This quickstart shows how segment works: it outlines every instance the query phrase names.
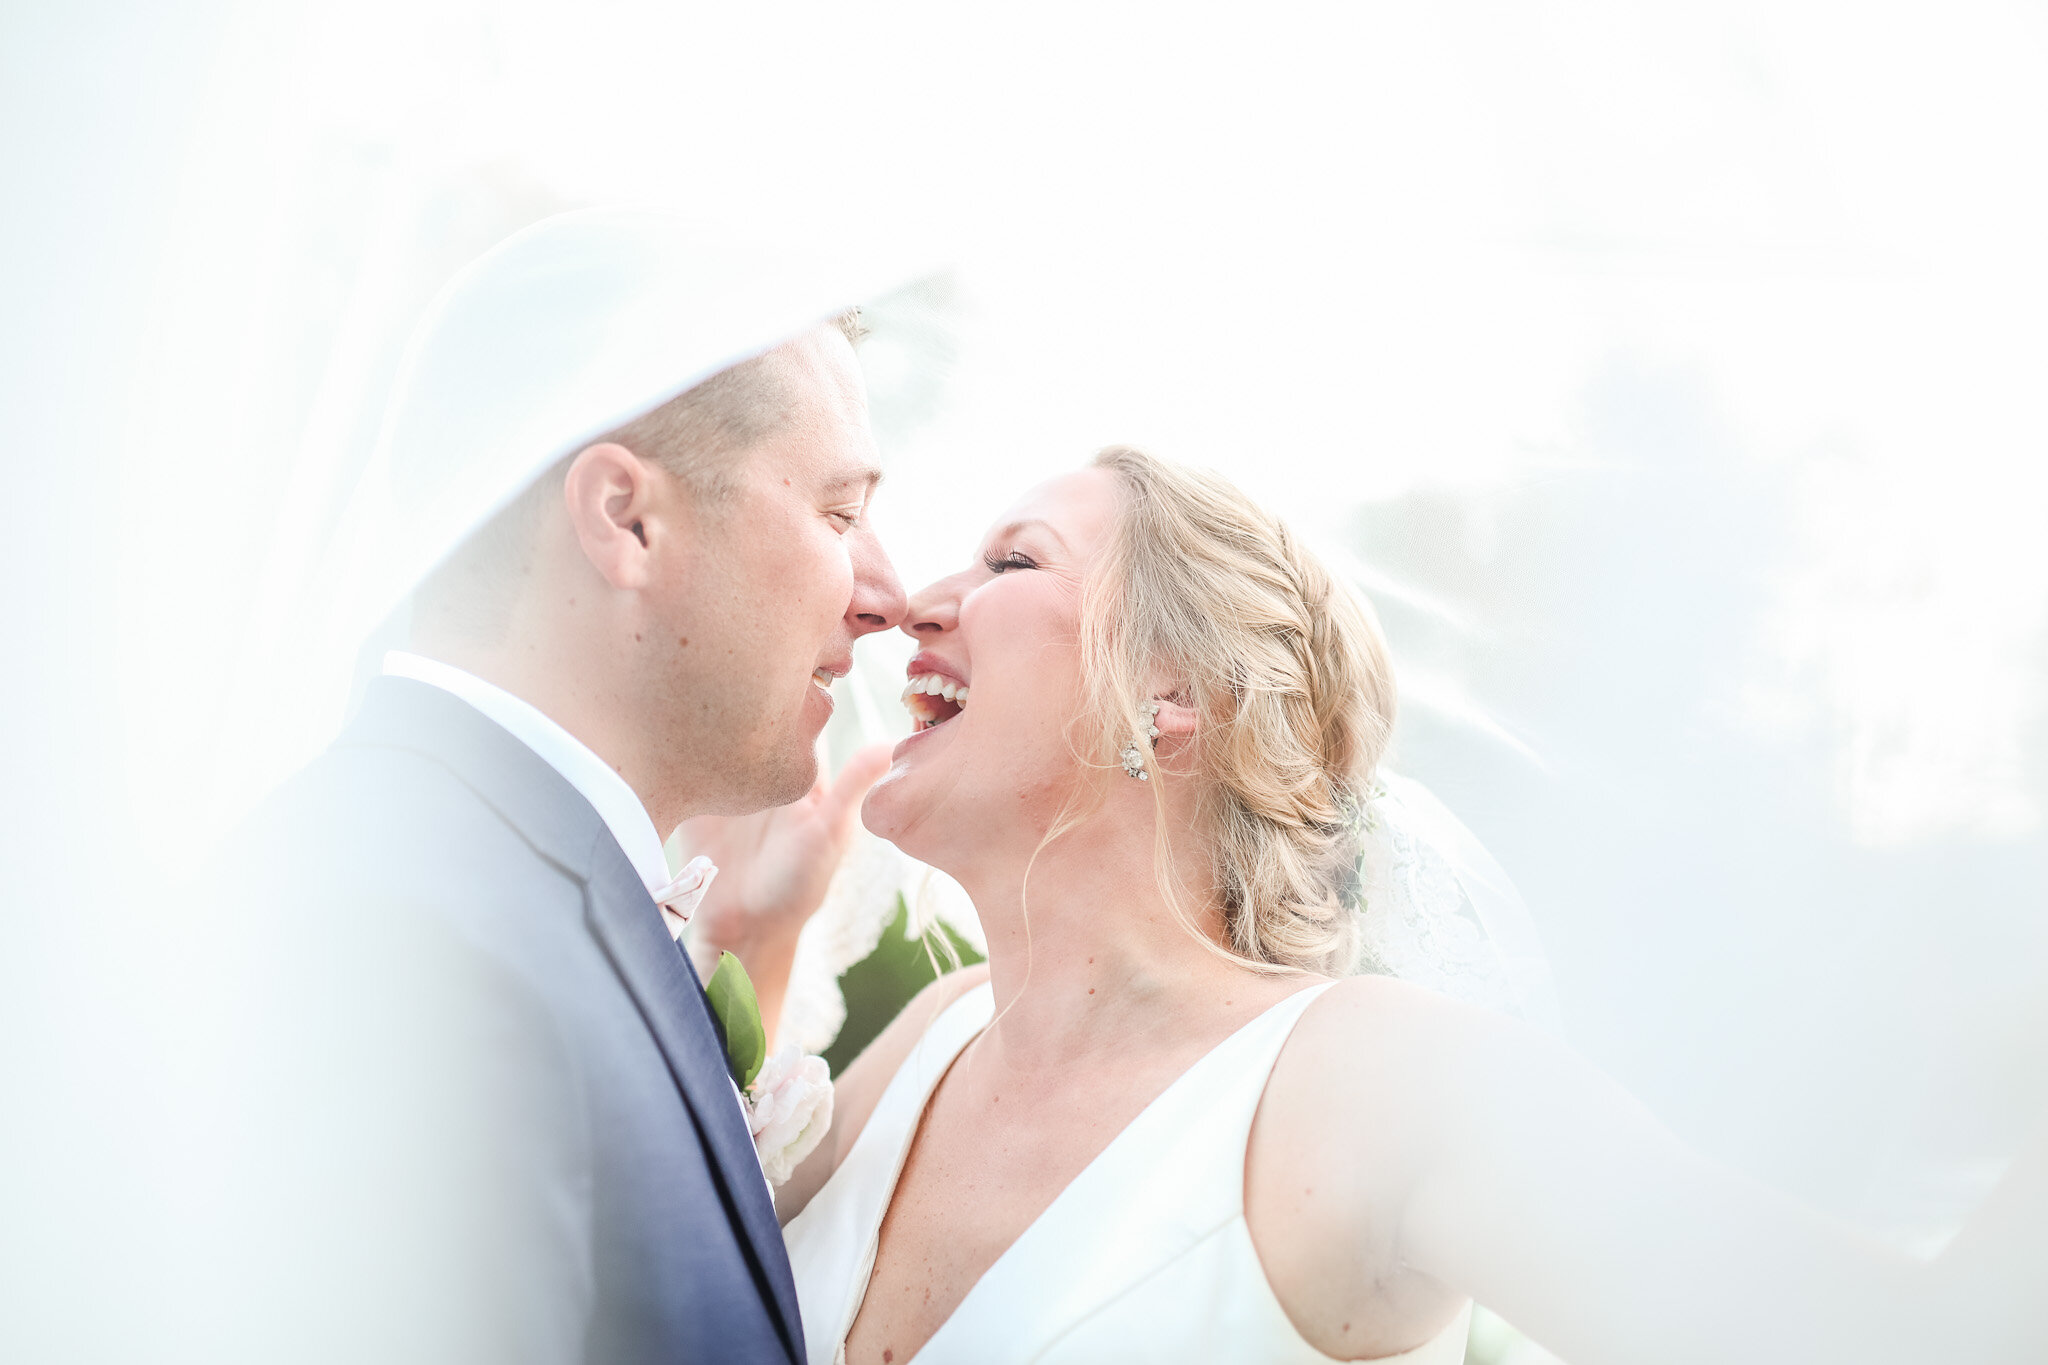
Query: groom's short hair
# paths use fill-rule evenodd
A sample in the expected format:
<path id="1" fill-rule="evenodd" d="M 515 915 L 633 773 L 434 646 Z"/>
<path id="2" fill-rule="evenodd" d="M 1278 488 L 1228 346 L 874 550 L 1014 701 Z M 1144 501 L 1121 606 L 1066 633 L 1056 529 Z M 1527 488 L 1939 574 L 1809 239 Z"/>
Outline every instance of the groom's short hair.
<path id="1" fill-rule="evenodd" d="M 597 439 L 624 446 L 683 480 L 699 500 L 716 506 L 733 492 L 739 456 L 753 448 L 787 419 L 796 401 L 775 350 L 722 370 L 677 397 Z M 850 310 L 829 321 L 856 347 L 864 334 L 858 310 Z M 564 476 L 573 453 L 537 484 Z"/>
<path id="2" fill-rule="evenodd" d="M 613 442 L 658 465 L 685 483 L 701 507 L 714 511 L 735 492 L 743 456 L 787 421 L 797 401 L 777 348 L 725 368 L 666 402 L 566 454 L 469 536 L 420 583 L 414 598 L 414 625 L 466 640 L 491 643 L 503 637 L 524 579 L 530 574 L 538 531 L 552 501 L 559 499 L 566 475 L 577 454 L 589 445 Z M 857 308 L 829 320 L 855 347 L 865 334 Z"/>

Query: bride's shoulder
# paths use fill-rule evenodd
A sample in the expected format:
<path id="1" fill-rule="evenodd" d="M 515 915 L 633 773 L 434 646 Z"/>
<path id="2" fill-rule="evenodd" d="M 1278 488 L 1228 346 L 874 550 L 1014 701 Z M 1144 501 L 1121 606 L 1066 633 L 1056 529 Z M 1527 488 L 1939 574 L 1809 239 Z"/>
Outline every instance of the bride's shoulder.
<path id="1" fill-rule="evenodd" d="M 1305 1010 L 1288 1045 L 1289 1050 L 1321 1052 L 1332 1049 L 1390 1057 L 1410 1048 L 1432 1050 L 1464 1042 L 1475 1044 L 1523 1027 L 1504 1014 L 1458 1000 L 1428 988 L 1390 976 L 1362 975 L 1339 979 Z"/>
<path id="2" fill-rule="evenodd" d="M 1475 1068 L 1489 1068 L 1522 1049 L 1519 1037 L 1527 1028 L 1509 1017 L 1399 979 L 1370 975 L 1341 979 L 1310 1004 L 1282 1050 L 1269 1081 L 1265 1110 L 1304 1135 L 1323 1127 L 1340 1134 L 1367 1125 L 1394 1133 L 1427 1128 L 1432 1118 L 1448 1118 L 1431 1099 L 1451 1102 L 1471 1079 Z M 1386 1104 L 1388 1095 L 1400 1095 L 1400 1103 Z"/>

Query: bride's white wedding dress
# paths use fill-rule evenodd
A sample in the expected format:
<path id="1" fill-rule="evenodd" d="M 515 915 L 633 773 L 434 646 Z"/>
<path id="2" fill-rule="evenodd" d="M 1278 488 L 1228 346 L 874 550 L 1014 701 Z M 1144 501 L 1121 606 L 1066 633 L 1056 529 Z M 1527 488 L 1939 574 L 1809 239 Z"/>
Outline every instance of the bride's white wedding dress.
<path id="1" fill-rule="evenodd" d="M 1243 1218 L 1245 1153 L 1253 1118 L 1278 1053 L 1304 1010 L 1326 985 L 1298 991 L 1242 1027 L 1181 1075 L 1110 1143 L 994 1263 L 914 1358 L 916 1365 L 1108 1365 L 1112 1362 L 1260 1362 L 1317 1365 L 1330 1360 L 1302 1338 L 1273 1295 Z M 884 1213 L 925 1105 L 951 1061 L 990 1022 L 993 992 L 986 984 L 966 993 L 938 1016 L 897 1072 L 845 1161 L 786 1230 L 810 1359 L 816 1365 L 844 1365 L 844 1342 L 866 1291 Z M 1469 1307 L 1438 1335 L 1414 1350 L 1383 1359 L 1406 1365 L 1460 1365 L 1466 1344 Z"/>

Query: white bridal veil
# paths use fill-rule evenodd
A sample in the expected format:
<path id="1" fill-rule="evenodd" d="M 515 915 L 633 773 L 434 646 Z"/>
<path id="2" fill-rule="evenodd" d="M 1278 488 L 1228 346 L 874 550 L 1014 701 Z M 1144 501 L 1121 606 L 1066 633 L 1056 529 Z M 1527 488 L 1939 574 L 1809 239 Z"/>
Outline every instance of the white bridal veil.
<path id="1" fill-rule="evenodd" d="M 1467 1002 L 1497 1009 L 1556 1032 L 1560 1027 L 1550 971 L 1531 916 L 1512 882 L 1473 834 L 1422 783 L 1384 771 L 1366 808 L 1360 971 L 1397 976 Z"/>

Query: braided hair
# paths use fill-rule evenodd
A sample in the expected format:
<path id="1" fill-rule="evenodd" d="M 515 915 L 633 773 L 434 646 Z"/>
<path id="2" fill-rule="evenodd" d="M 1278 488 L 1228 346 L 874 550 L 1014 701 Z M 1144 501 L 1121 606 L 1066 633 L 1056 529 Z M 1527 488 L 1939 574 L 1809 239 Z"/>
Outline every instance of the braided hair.
<path id="1" fill-rule="evenodd" d="M 1138 711 L 1147 681 L 1162 671 L 1179 682 L 1179 700 L 1197 713 L 1192 776 L 1198 784 L 1197 833 L 1212 850 L 1214 887 L 1232 955 L 1261 968 L 1343 972 L 1356 957 L 1357 814 L 1390 739 L 1396 699 L 1385 643 L 1373 612 L 1283 525 L 1219 475 L 1177 467 L 1127 447 L 1111 447 L 1092 462 L 1115 476 L 1121 497 L 1116 526 L 1083 597 L 1083 674 L 1090 702 L 1079 739 L 1098 753 L 1113 753 L 1145 723 Z M 1162 885 L 1178 905 L 1166 873 L 1168 834 L 1162 818 L 1157 846 Z"/>

